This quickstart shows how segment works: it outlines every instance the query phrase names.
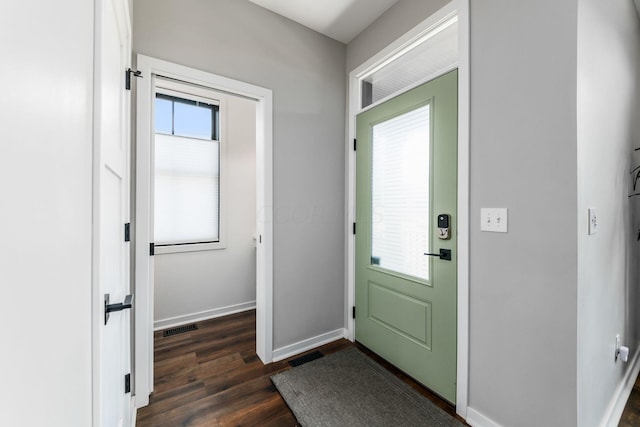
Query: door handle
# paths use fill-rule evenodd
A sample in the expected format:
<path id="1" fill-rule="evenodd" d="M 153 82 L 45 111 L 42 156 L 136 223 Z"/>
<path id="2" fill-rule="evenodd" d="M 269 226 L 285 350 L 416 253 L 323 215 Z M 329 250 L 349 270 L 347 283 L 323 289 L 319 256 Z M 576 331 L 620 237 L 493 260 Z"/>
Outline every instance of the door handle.
<path id="1" fill-rule="evenodd" d="M 437 254 L 429 253 L 424 253 L 424 255 L 431 256 L 435 256 L 439 257 L 439 259 L 450 261 L 452 260 L 451 250 L 449 249 L 443 249 L 441 248 Z"/>
<path id="2" fill-rule="evenodd" d="M 110 316 L 110 313 L 132 308 L 133 304 L 133 295 L 126 295 L 124 302 L 120 303 L 113 304 L 109 304 L 110 296 L 109 294 L 105 294 L 104 302 L 105 310 L 105 325 L 106 325 Z"/>

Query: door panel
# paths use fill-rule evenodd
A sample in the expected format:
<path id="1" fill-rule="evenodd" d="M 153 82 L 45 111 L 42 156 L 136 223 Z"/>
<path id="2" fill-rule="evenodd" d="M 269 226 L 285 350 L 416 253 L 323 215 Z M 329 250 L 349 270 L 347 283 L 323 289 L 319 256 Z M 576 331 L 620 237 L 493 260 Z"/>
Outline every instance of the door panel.
<path id="1" fill-rule="evenodd" d="M 124 226 L 129 220 L 129 120 L 127 116 L 129 111 L 129 95 L 125 88 L 125 70 L 129 67 L 130 53 L 130 29 L 127 21 L 126 2 L 122 0 L 102 0 L 97 2 L 96 73 L 96 173 L 96 194 L 97 202 L 94 215 L 97 228 L 95 239 L 98 253 L 96 269 L 99 283 L 100 309 L 104 316 L 104 296 L 109 294 L 109 304 L 121 303 L 130 292 L 129 275 L 129 243 L 124 240 Z M 102 315 L 99 335 L 100 349 L 98 368 L 100 372 L 99 383 L 99 425 L 106 427 L 116 426 L 121 427 L 131 425 L 131 393 L 125 390 L 125 375 L 130 373 L 131 363 L 130 333 L 131 327 L 131 310 L 124 310 L 111 313 L 106 324 Z"/>
<path id="2" fill-rule="evenodd" d="M 455 402 L 456 362 L 456 286 L 457 114 L 457 71 L 453 71 L 360 114 L 357 118 L 357 167 L 356 304 L 356 339 L 449 401 Z M 449 215 L 449 238 L 440 239 L 437 227 L 439 214 Z M 451 261 L 425 254 L 439 253 L 440 249 L 451 250 Z"/>
<path id="3" fill-rule="evenodd" d="M 371 320 L 386 328 L 391 332 L 398 334 L 429 350 L 431 349 L 431 303 L 413 297 L 376 283 L 368 282 L 369 299 L 368 314 Z"/>

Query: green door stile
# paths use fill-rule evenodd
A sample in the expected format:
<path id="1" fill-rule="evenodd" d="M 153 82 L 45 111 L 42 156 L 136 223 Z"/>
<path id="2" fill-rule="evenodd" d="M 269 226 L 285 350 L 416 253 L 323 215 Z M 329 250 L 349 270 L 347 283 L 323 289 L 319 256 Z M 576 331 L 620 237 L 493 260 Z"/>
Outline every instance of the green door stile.
<path id="1" fill-rule="evenodd" d="M 356 191 L 355 284 L 356 304 L 355 339 L 451 403 L 456 403 L 457 325 L 457 95 L 458 72 L 454 70 L 359 114 L 356 119 Z M 449 221 L 449 238 L 440 239 L 438 229 L 438 215 L 445 215 Z M 450 251 L 451 260 L 427 254 L 438 254 L 441 249 Z"/>

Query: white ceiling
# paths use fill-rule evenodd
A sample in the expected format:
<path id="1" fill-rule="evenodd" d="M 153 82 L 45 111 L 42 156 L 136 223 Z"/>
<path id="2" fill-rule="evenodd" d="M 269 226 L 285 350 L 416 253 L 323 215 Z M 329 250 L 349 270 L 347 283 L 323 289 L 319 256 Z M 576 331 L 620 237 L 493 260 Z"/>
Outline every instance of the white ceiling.
<path id="1" fill-rule="evenodd" d="M 262 7 L 263 7 L 341 42 L 348 43 L 358 34 L 373 22 L 398 0 L 249 0 Z"/>

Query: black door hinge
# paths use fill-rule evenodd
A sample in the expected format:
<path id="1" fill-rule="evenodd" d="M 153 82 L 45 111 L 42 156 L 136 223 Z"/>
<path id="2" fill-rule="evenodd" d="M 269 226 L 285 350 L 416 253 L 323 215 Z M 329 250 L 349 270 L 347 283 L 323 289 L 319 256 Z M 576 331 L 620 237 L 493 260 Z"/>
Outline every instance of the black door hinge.
<path id="1" fill-rule="evenodd" d="M 127 90 L 131 90 L 131 75 L 133 74 L 134 77 L 142 78 L 142 72 L 137 70 L 133 70 L 129 67 L 125 72 L 125 89 Z"/>
<path id="2" fill-rule="evenodd" d="M 150 256 L 154 256 L 155 254 L 155 245 L 154 243 L 150 243 L 149 248 L 150 246 L 149 252 Z"/>
<path id="3" fill-rule="evenodd" d="M 130 223 L 126 223 L 124 226 L 124 240 L 125 242 L 129 242 L 130 240 Z"/>
<path id="4" fill-rule="evenodd" d="M 354 305 L 352 308 L 352 318 L 355 319 L 356 317 L 356 308 Z"/>
<path id="5" fill-rule="evenodd" d="M 357 145 L 357 140 L 358 139 L 354 138 L 353 143 L 353 150 L 356 151 L 357 147 L 356 149 Z"/>
<path id="6" fill-rule="evenodd" d="M 131 386 L 130 373 L 125 375 L 125 394 L 130 393 L 131 389 Z"/>
<path id="7" fill-rule="evenodd" d="M 354 221 L 352 228 L 353 235 L 356 235 L 356 224 Z"/>

